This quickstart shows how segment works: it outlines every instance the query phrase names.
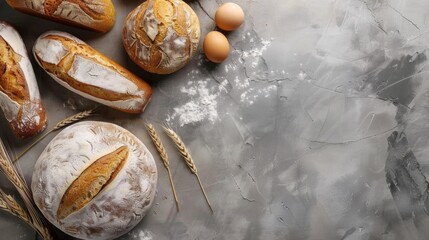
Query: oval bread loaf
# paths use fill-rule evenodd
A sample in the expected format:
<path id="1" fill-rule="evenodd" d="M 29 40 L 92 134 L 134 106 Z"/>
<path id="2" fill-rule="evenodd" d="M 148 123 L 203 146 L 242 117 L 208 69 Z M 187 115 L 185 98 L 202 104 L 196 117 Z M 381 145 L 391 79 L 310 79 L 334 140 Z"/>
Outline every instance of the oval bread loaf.
<path id="1" fill-rule="evenodd" d="M 177 71 L 186 65 L 195 54 L 198 47 L 200 36 L 200 24 L 197 16 L 190 6 L 181 0 L 148 0 L 140 5 L 129 14 L 124 24 L 122 37 L 124 47 L 132 60 L 146 71 L 159 74 L 168 74 Z"/>
<path id="2" fill-rule="evenodd" d="M 150 99 L 152 92 L 151 87 L 145 82 L 118 64 L 108 58 L 77 38 L 67 33 L 55 31 L 51 31 L 42 35 L 37 39 L 33 48 L 33 52 L 37 62 L 48 74 L 60 84 L 70 90 L 84 97 L 89 99 L 119 110 L 130 113 L 141 113 Z"/>
<path id="3" fill-rule="evenodd" d="M 7 3 L 13 8 L 22 12 L 33 15 L 49 19 L 55 21 L 92 30 L 100 32 L 108 32 L 112 27 L 115 20 L 115 10 L 111 0 L 6 0 Z"/>
<path id="4" fill-rule="evenodd" d="M 144 216 L 152 204 L 156 192 L 157 170 L 153 157 L 141 141 L 128 131 L 114 124 L 102 122 L 86 121 L 68 127 L 58 134 L 48 145 L 40 156 L 35 165 L 31 185 L 34 200 L 44 216 L 54 225 L 69 235 L 82 239 L 113 239 L 131 230 Z"/>
<path id="5" fill-rule="evenodd" d="M 46 119 L 45 110 L 41 100 L 36 78 L 31 64 L 29 60 L 25 46 L 18 32 L 11 26 L 4 22 L 0 21 L 0 106 L 15 136 L 19 138 L 27 138 L 35 135 L 45 129 L 46 125 Z"/>

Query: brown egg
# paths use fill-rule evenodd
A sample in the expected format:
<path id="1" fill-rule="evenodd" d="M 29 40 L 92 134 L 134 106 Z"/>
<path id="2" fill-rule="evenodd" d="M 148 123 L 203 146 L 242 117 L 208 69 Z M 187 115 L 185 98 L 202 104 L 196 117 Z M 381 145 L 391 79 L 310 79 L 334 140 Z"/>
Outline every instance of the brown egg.
<path id="1" fill-rule="evenodd" d="M 228 57 L 230 50 L 229 42 L 228 41 L 226 37 L 221 33 L 217 31 L 212 31 L 207 34 L 204 40 L 203 47 L 204 52 L 207 58 L 211 61 L 215 63 L 219 63 L 223 61 Z"/>
<path id="2" fill-rule="evenodd" d="M 244 13 L 241 7 L 238 5 L 234 3 L 223 3 L 217 10 L 215 16 L 215 21 L 217 26 L 221 29 L 227 31 L 231 31 L 237 29 L 244 21 Z"/>

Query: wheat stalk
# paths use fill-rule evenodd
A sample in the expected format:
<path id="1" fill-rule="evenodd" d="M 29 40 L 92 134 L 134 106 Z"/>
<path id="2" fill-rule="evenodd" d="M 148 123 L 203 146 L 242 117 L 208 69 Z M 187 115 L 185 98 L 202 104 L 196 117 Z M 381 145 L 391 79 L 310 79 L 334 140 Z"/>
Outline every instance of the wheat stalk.
<path id="1" fill-rule="evenodd" d="M 80 112 L 59 122 L 58 122 L 52 130 L 53 131 L 60 129 L 66 126 L 86 118 L 94 113 L 97 109 L 95 108 L 93 109 L 92 109 Z"/>
<path id="2" fill-rule="evenodd" d="M 8 212 L 15 216 L 20 218 L 34 229 L 37 230 L 31 221 L 31 220 L 28 214 L 19 204 L 12 196 L 8 195 L 5 193 L 0 188 L 0 209 Z"/>
<path id="3" fill-rule="evenodd" d="M 152 124 L 149 123 L 145 125 L 151 138 L 159 154 L 168 173 L 169 178 L 176 204 L 177 210 L 178 212 L 179 210 L 179 203 L 175 188 L 172 177 L 171 172 L 169 165 L 169 162 L 167 153 L 155 129 Z"/>
<path id="4" fill-rule="evenodd" d="M 49 240 L 53 238 L 50 232 L 46 226 L 44 221 L 40 219 L 33 200 L 32 196 L 28 187 L 25 182 L 24 178 L 19 174 L 17 170 L 14 166 L 8 154 L 4 145 L 3 140 L 2 142 L 0 138 L 0 170 L 6 177 L 14 186 L 18 192 L 26 207 L 30 217 L 32 223 L 37 232 L 45 239 Z"/>
<path id="5" fill-rule="evenodd" d="M 18 160 L 33 147 L 47 136 L 54 131 L 58 130 L 66 126 L 81 120 L 93 114 L 96 110 L 97 109 L 90 109 L 92 110 L 88 110 L 80 112 L 72 116 L 62 120 L 56 124 L 53 128 L 45 133 L 37 139 L 22 152 L 14 159 L 14 163 Z"/>
<path id="6" fill-rule="evenodd" d="M 200 179 L 193 159 L 186 146 L 181 139 L 178 134 L 171 129 L 167 127 L 164 127 L 164 130 L 169 137 L 171 138 L 179 152 L 185 161 L 190 170 L 196 177 L 199 183 L 201 189 L 204 195 L 208 205 L 213 214 L 214 213 L 213 209 L 208 198 L 206 193 L 203 187 Z"/>
<path id="7" fill-rule="evenodd" d="M 34 222 L 33 217 L 26 212 L 12 196 L 5 194 L 1 189 L 0 192 L 0 209 L 8 212 L 15 216 L 16 216 L 21 219 L 29 225 L 45 239 L 53 239 L 47 227 L 43 225 L 42 221 L 39 218 L 40 222 L 38 223 Z"/>

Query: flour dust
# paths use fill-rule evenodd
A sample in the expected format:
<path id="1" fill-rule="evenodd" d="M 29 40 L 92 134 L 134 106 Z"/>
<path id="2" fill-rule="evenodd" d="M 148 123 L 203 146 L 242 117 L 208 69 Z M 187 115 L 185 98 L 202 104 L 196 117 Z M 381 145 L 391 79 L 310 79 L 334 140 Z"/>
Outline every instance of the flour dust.
<path id="1" fill-rule="evenodd" d="M 240 49 L 232 47 L 231 55 L 225 62 L 220 65 L 218 69 L 210 73 L 204 69 L 190 71 L 187 76 L 188 81 L 185 86 L 180 88 L 179 92 L 183 101 L 173 107 L 172 111 L 166 116 L 166 122 L 170 124 L 174 122 L 181 126 L 189 125 L 204 122 L 214 123 L 220 119 L 219 108 L 220 98 L 228 94 L 241 105 L 249 107 L 260 99 L 268 97 L 276 91 L 277 87 L 275 83 L 259 84 L 254 84 L 256 79 L 260 79 L 260 77 L 255 77 L 262 72 L 266 72 L 266 64 L 263 58 L 264 52 L 271 46 L 271 40 L 265 40 L 260 38 L 252 32 L 247 32 L 236 45 L 240 45 Z M 197 66 L 203 67 L 206 60 L 204 56 L 200 55 Z"/>

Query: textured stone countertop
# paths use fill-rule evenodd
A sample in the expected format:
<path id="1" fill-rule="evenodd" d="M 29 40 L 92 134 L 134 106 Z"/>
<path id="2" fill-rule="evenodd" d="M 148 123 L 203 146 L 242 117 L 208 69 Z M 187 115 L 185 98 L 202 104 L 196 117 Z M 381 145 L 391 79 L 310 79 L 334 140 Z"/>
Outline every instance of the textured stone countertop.
<path id="1" fill-rule="evenodd" d="M 13 11 L 4 0 L 0 0 L 0 20 L 7 20 L 17 27 L 30 51 L 36 38 L 45 31 L 54 29 L 70 32 L 150 82 L 154 89 L 152 101 L 142 116 L 132 116 L 105 108 L 94 119 L 116 123 L 131 131 L 146 144 L 154 155 L 159 170 L 158 189 L 153 206 L 139 225 L 120 239 L 164 240 L 169 239 L 220 239 L 224 240 L 253 239 L 323 240 L 358 239 L 427 239 L 429 232 L 429 190 L 425 176 L 429 176 L 429 67 L 427 58 L 429 43 L 429 0 L 233 0 L 244 8 L 246 16 L 245 24 L 227 36 L 232 47 L 229 59 L 221 64 L 212 64 L 206 61 L 201 49 L 191 63 L 177 73 L 166 76 L 156 76 L 146 73 L 130 61 L 122 46 L 121 29 L 126 15 L 142 1 L 114 0 L 117 11 L 116 23 L 112 31 L 104 35 L 62 25 Z M 207 206 L 197 182 L 164 134 L 162 138 L 166 144 L 180 201 L 181 212 L 176 210 L 166 172 L 144 128 L 144 122 L 152 122 L 160 132 L 162 124 L 168 124 L 180 134 L 192 153 L 204 186 L 214 208 L 213 216 Z M 94 104 L 67 91 L 51 79 L 35 64 L 35 70 L 47 111 L 50 128 L 58 121 Z M 0 239 L 35 239 L 35 233 L 24 223 L 6 213 L 0 212 Z M 202 35 L 216 28 L 212 19 L 220 0 L 201 0 L 188 2 L 200 18 Z M 31 180 L 32 168 L 40 153 L 56 133 L 52 133 L 18 162 L 27 181 Z M 14 155 L 19 152 L 32 141 L 20 142 L 13 140 L 3 118 L 0 125 L 1 137 L 7 141 Z M 11 189 L 4 178 L 0 177 L 2 188 Z M 68 239 L 60 234 L 58 239 Z"/>

